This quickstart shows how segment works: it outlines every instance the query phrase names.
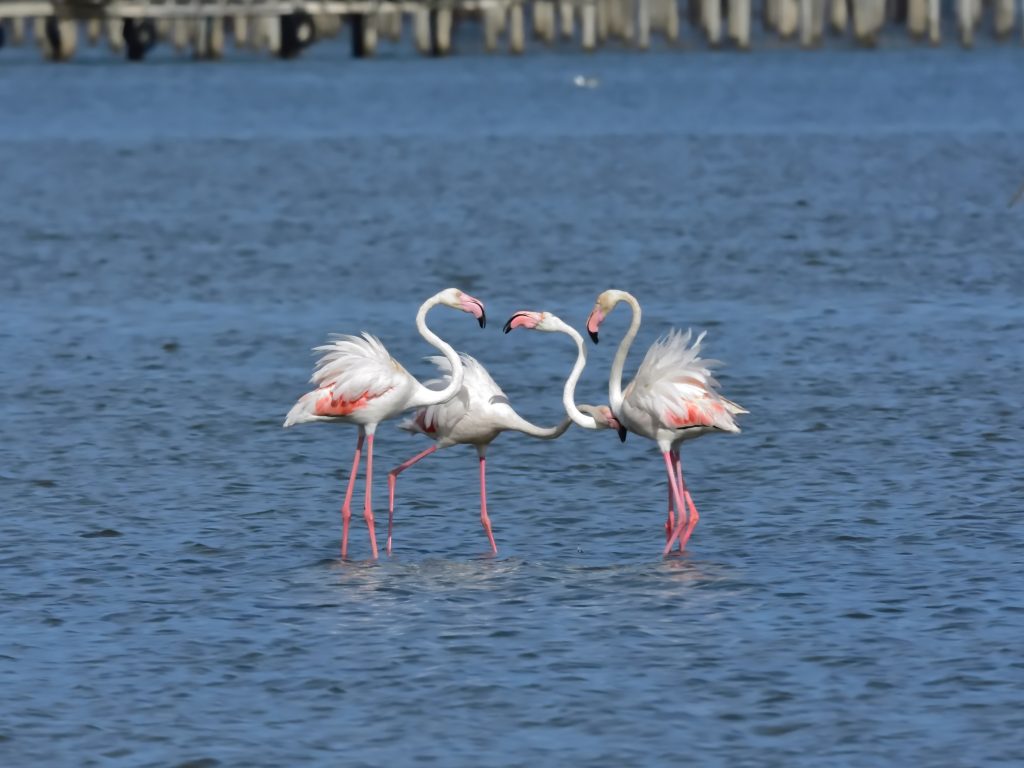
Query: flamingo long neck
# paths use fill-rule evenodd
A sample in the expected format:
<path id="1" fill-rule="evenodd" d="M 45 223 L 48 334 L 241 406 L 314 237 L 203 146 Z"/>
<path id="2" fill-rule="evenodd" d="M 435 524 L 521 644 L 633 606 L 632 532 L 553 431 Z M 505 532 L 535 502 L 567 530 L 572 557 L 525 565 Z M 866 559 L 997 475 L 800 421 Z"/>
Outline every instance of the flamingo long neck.
<path id="1" fill-rule="evenodd" d="M 611 367 L 609 381 L 609 403 L 614 414 L 618 415 L 623 401 L 622 384 L 622 376 L 625 362 L 632 344 L 640 328 L 642 311 L 638 302 L 630 293 L 622 292 L 615 304 L 621 301 L 625 301 L 630 305 L 632 312 L 632 318 L 629 328 L 620 343 Z"/>
<path id="2" fill-rule="evenodd" d="M 426 316 L 429 310 L 441 302 L 437 295 L 422 304 L 418 311 L 416 318 L 416 327 L 423 338 L 442 353 L 448 361 L 451 367 L 451 378 L 447 386 L 440 390 L 433 390 L 418 384 L 417 393 L 409 407 L 423 407 L 442 403 L 452 398 L 462 387 L 464 375 L 464 369 L 460 358 L 453 348 L 427 327 L 426 322 Z"/>
<path id="3" fill-rule="evenodd" d="M 572 422 L 567 418 L 558 424 L 550 427 L 540 427 L 526 420 L 518 414 L 513 412 L 506 418 L 507 428 L 535 438 L 544 439 L 554 439 L 560 437 L 568 428 Z"/>
<path id="4" fill-rule="evenodd" d="M 599 429 L 598 424 L 594 417 L 579 410 L 574 399 L 576 385 L 586 364 L 586 347 L 582 336 L 573 328 L 563 322 L 559 328 L 559 331 L 569 336 L 575 341 L 577 348 L 577 358 L 573 368 L 565 383 L 563 390 L 563 404 L 567 414 L 574 423 L 586 429 Z"/>

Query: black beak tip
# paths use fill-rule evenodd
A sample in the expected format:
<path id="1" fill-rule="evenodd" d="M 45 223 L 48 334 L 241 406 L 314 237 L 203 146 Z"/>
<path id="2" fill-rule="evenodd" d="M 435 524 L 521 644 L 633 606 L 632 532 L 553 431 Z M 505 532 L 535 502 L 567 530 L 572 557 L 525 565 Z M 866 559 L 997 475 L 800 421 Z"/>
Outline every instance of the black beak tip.
<path id="1" fill-rule="evenodd" d="M 617 430 L 620 441 L 624 443 L 626 440 L 628 432 L 626 428 L 620 425 Z"/>
<path id="2" fill-rule="evenodd" d="M 597 344 L 599 340 L 598 333 L 597 331 L 588 331 L 590 337 L 593 342 L 593 343 Z"/>
<path id="3" fill-rule="evenodd" d="M 510 317 L 506 322 L 503 327 L 503 333 L 508 334 L 512 329 L 511 323 L 513 321 Z"/>
<path id="4" fill-rule="evenodd" d="M 484 328 L 486 325 L 486 316 L 483 312 L 480 317 L 479 316 L 478 321 L 480 328 Z"/>

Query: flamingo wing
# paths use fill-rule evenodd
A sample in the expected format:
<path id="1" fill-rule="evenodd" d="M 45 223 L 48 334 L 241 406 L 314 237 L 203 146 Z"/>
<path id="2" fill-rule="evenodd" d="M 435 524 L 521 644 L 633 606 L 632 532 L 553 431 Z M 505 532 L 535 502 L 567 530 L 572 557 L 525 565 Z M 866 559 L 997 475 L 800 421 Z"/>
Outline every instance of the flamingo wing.
<path id="1" fill-rule="evenodd" d="M 392 358 L 381 341 L 371 334 L 364 332 L 360 336 L 344 335 L 332 335 L 329 343 L 317 347 L 312 351 L 323 354 L 315 366 L 311 381 L 316 387 L 316 414 L 322 416 L 345 416 L 357 410 L 373 400 L 396 388 L 407 386 L 411 378 L 401 365 Z"/>
<path id="2" fill-rule="evenodd" d="M 706 332 L 700 334 L 691 346 L 692 331 L 683 332 L 674 329 L 651 345 L 634 378 L 623 395 L 634 406 L 654 415 L 665 427 L 682 429 L 696 427 L 713 428 L 731 432 L 740 431 L 732 416 L 747 412 L 740 406 L 725 398 L 717 391 L 720 385 L 709 369 L 721 364 L 718 360 L 700 358 L 700 346 Z"/>

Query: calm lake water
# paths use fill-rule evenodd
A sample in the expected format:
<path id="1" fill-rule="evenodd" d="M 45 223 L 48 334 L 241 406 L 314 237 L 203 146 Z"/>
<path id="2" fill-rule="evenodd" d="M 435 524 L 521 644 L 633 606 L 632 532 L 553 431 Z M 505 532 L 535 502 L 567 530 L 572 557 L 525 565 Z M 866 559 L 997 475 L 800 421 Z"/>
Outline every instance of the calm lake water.
<path id="1" fill-rule="evenodd" d="M 967 766 L 1023 764 L 1024 734 L 1024 408 L 1024 209 L 1006 207 L 1024 177 L 1024 106 L 1019 49 L 749 54 L 551 55 L 350 61 L 340 43 L 289 64 L 237 54 L 214 66 L 158 59 L 136 67 L 99 53 L 67 66 L 43 65 L 34 51 L 2 52 L 0 118 L 0 590 L 0 763 L 6 766 L 423 765 L 452 766 Z M 412 321 L 420 301 L 452 284 L 487 303 L 488 328 L 441 307 L 429 317 L 437 332 L 484 362 L 524 416 L 545 424 L 560 418 L 559 389 L 575 355 L 565 337 L 499 331 L 515 309 L 550 309 L 580 328 L 598 292 L 613 286 L 634 292 L 646 313 L 630 373 L 648 344 L 673 325 L 708 330 L 706 353 L 724 360 L 723 390 L 750 410 L 740 435 L 706 437 L 683 448 L 684 470 L 703 518 L 684 557 L 660 558 L 666 494 L 662 462 L 651 442 L 573 429 L 554 443 L 503 435 L 488 454 L 490 509 L 500 553 L 492 559 L 479 523 L 475 452 L 460 446 L 429 458 L 400 477 L 395 555 L 373 563 L 357 511 L 349 562 L 339 562 L 339 507 L 356 434 L 340 425 L 280 429 L 328 332 L 374 331 L 416 376 L 434 375 Z M 578 392 L 582 401 L 605 402 L 607 368 L 629 315 L 622 307 L 606 322 Z M 378 535 L 386 518 L 385 471 L 427 445 L 385 423 L 377 434 Z M 598 78 L 596 89 L 572 87 L 578 73 Z"/>

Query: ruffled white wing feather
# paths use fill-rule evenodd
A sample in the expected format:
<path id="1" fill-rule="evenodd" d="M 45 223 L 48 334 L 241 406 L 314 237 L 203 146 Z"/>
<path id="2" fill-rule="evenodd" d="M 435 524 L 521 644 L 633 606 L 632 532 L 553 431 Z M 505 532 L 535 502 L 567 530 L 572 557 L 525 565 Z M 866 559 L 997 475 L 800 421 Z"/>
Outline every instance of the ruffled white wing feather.
<path id="1" fill-rule="evenodd" d="M 680 428 L 702 426 L 732 432 L 739 432 L 733 416 L 747 411 L 718 392 L 719 384 L 709 369 L 721 364 L 718 360 L 700 358 L 700 347 L 706 332 L 700 334 L 692 345 L 688 346 L 693 333 L 689 330 L 685 333 L 674 329 L 649 347 L 634 379 L 624 393 L 624 398 L 630 401 L 631 406 L 641 408 L 664 422 L 667 427 Z"/>
<path id="2" fill-rule="evenodd" d="M 331 334 L 329 343 L 317 347 L 312 351 L 323 354 L 316 364 L 310 381 L 319 389 L 330 388 L 332 397 L 352 401 L 367 394 L 378 396 L 393 388 L 407 383 L 409 375 L 390 355 L 380 340 L 371 334 L 364 332 L 359 336 Z"/>

